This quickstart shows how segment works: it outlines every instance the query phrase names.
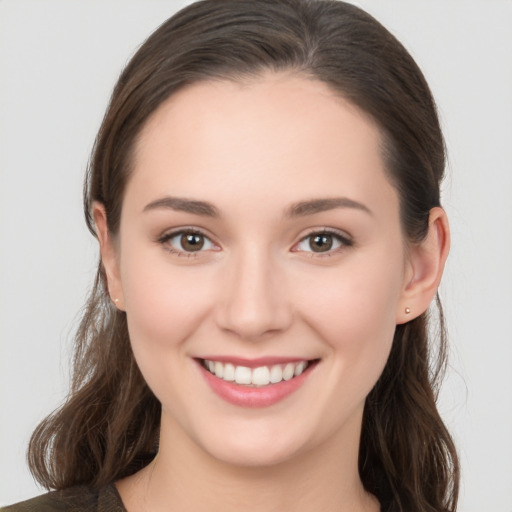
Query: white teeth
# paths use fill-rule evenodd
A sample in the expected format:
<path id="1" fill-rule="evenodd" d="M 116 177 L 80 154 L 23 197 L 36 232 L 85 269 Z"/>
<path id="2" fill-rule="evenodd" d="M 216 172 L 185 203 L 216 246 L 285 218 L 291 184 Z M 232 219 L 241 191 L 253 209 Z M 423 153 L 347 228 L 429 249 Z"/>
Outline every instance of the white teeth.
<path id="1" fill-rule="evenodd" d="M 304 361 L 302 361 L 295 367 L 294 376 L 298 376 L 299 375 L 303 372 L 306 367 L 306 362 Z"/>
<path id="2" fill-rule="evenodd" d="M 235 369 L 235 382 L 239 384 L 251 384 L 252 378 L 252 373 L 250 368 L 241 366 L 237 366 Z"/>
<path id="3" fill-rule="evenodd" d="M 204 360 L 205 367 L 213 374 L 226 381 L 233 382 L 244 385 L 265 386 L 281 382 L 283 380 L 287 381 L 302 374 L 308 365 L 308 361 L 301 361 L 297 363 L 288 363 L 284 365 L 277 364 L 270 367 L 264 366 L 251 369 L 252 368 L 241 366 L 236 366 L 230 363 L 223 363 L 218 361 Z"/>
<path id="4" fill-rule="evenodd" d="M 273 365 L 270 371 L 270 382 L 273 383 L 277 383 L 284 379 L 282 374 L 283 374 L 282 369 L 280 365 Z"/>
<path id="5" fill-rule="evenodd" d="M 235 368 L 233 364 L 228 363 L 224 365 L 224 370 L 223 379 L 227 381 L 234 381 L 235 379 Z"/>
<path id="6" fill-rule="evenodd" d="M 269 385 L 270 379 L 270 370 L 266 366 L 262 367 L 258 367 L 252 370 L 252 384 L 259 386 Z"/>
<path id="7" fill-rule="evenodd" d="M 283 378 L 285 381 L 289 380 L 294 376 L 295 366 L 293 363 L 288 363 L 285 367 L 283 371 Z"/>
<path id="8" fill-rule="evenodd" d="M 220 362 L 215 362 L 214 368 L 214 372 L 217 377 L 222 378 L 223 378 L 224 370 L 224 365 Z"/>

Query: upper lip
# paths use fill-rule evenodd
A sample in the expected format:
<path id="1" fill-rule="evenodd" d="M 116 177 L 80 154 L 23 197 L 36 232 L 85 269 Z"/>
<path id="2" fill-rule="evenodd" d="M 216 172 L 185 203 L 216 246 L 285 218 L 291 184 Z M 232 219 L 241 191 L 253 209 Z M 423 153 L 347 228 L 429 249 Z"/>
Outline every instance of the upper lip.
<path id="1" fill-rule="evenodd" d="M 217 361 L 223 363 L 230 363 L 236 366 L 242 366 L 251 368 L 255 368 L 265 366 L 271 366 L 279 364 L 294 363 L 298 363 L 302 361 L 309 361 L 312 359 L 297 357 L 268 357 L 250 358 L 252 359 L 232 356 L 218 355 L 209 355 L 198 358 L 199 359 L 213 361 Z"/>

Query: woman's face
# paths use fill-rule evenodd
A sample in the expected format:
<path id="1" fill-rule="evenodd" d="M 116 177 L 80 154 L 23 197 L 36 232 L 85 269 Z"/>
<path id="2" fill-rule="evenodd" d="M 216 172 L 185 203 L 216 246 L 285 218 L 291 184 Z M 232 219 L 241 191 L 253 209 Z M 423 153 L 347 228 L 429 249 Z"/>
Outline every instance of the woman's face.
<path id="1" fill-rule="evenodd" d="M 183 89 L 161 106 L 146 125 L 137 144 L 134 169 L 126 190 L 117 245 L 119 305 L 126 311 L 133 352 L 147 382 L 163 406 L 162 432 L 180 433 L 203 451 L 223 461 L 245 465 L 265 465 L 285 461 L 322 445 L 356 451 L 365 398 L 382 372 L 389 353 L 396 324 L 403 320 L 403 292 L 410 277 L 406 248 L 400 225 L 398 195 L 386 176 L 376 124 L 350 104 L 334 95 L 325 84 L 296 75 L 270 75 L 243 83 L 220 81 L 200 83 Z"/>

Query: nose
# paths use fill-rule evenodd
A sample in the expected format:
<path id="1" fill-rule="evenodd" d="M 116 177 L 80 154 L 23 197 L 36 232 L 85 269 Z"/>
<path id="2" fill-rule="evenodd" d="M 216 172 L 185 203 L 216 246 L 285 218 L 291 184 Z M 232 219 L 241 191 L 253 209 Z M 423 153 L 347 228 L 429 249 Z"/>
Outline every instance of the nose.
<path id="1" fill-rule="evenodd" d="M 239 256 L 234 255 L 227 264 L 229 268 L 225 274 L 221 298 L 217 306 L 217 322 L 220 328 L 235 334 L 242 339 L 250 341 L 257 341 L 269 334 L 281 332 L 287 329 L 291 324 L 293 315 L 291 302 L 286 289 L 286 282 L 283 269 L 274 261 L 266 251 L 253 248 L 245 250 Z"/>

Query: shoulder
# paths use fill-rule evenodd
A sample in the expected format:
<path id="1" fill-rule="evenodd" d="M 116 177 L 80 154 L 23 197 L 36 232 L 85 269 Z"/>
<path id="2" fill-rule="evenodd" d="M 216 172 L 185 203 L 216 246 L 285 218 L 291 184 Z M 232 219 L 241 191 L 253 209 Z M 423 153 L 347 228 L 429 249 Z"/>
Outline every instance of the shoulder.
<path id="1" fill-rule="evenodd" d="M 0 512 L 112 512 L 126 512 L 116 488 L 112 483 L 98 490 L 87 486 L 79 486 L 57 491 L 52 491 L 37 497 L 12 505 L 6 507 L 0 508 Z"/>

